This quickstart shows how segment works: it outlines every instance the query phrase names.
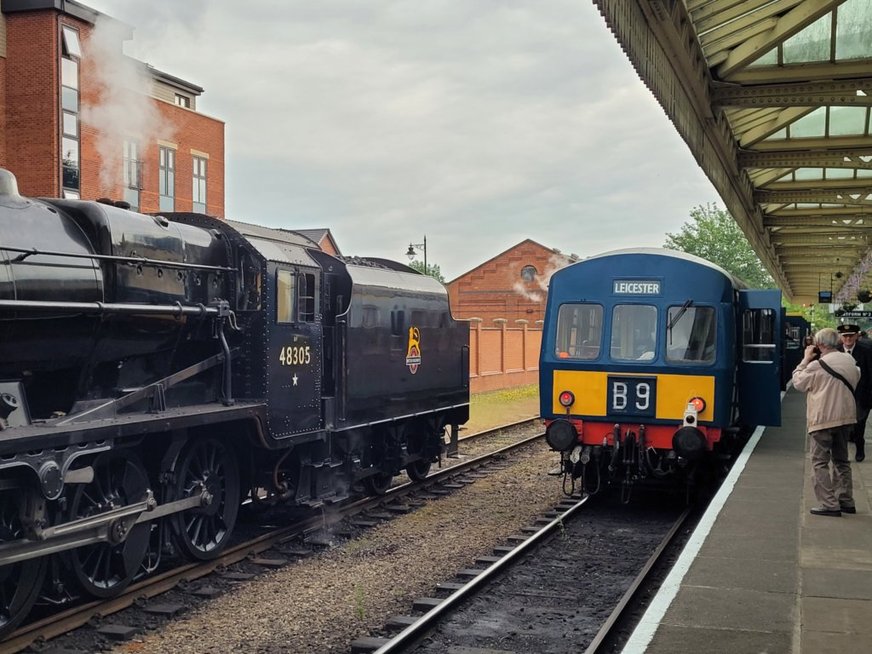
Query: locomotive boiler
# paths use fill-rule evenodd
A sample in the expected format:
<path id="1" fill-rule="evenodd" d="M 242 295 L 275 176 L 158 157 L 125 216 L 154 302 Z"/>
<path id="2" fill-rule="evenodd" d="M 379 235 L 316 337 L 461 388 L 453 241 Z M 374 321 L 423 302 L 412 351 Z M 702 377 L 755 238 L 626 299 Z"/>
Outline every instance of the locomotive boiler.
<path id="1" fill-rule="evenodd" d="M 635 484 L 651 482 L 694 488 L 703 472 L 715 473 L 719 464 L 731 458 L 754 425 L 780 425 L 780 370 L 782 339 L 780 290 L 752 290 L 721 268 L 698 257 L 676 251 L 645 248 L 614 251 L 589 258 L 558 271 L 551 277 L 540 358 L 540 411 L 547 424 L 546 440 L 560 455 L 565 492 L 593 492 L 616 486 L 627 500 Z"/>
<path id="2" fill-rule="evenodd" d="M 420 480 L 445 451 L 447 440 L 468 418 L 468 325 L 451 318 L 446 290 L 435 280 L 391 260 L 331 257 L 299 233 L 182 213 L 147 216 L 107 203 L 20 197 L 11 173 L 0 170 L 0 636 L 20 623 L 40 595 L 55 603 L 77 595 L 104 597 L 120 592 L 137 576 L 153 571 L 168 551 L 196 560 L 215 557 L 231 538 L 241 500 L 319 507 L 360 492 L 383 493 L 401 471 Z"/>

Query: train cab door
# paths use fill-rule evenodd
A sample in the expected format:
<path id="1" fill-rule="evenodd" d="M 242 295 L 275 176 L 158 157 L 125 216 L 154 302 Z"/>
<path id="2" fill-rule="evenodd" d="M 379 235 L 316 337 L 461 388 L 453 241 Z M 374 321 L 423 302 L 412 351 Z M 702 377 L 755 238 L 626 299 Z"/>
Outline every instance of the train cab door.
<path id="1" fill-rule="evenodd" d="M 780 394 L 781 390 L 782 330 L 781 292 L 777 290 L 739 290 L 738 339 L 738 364 L 737 369 L 738 399 L 741 421 L 747 425 L 760 425 L 777 426 L 781 424 L 781 411 Z"/>
<path id="2" fill-rule="evenodd" d="M 322 380 L 321 375 L 322 346 L 319 298 L 319 276 L 314 269 L 280 265 L 275 268 L 276 311 L 270 331 L 269 342 L 268 385 L 270 428 L 272 436 L 279 438 L 322 428 L 321 401 Z"/>

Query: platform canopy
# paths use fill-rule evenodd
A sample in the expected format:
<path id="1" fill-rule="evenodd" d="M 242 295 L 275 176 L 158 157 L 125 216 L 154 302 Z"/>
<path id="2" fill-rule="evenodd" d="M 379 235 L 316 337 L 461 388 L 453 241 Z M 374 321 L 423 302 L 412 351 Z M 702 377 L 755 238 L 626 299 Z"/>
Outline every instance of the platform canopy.
<path id="1" fill-rule="evenodd" d="M 872 124 L 872 0 L 594 0 L 645 84 L 652 90 L 754 248 L 788 298 L 797 303 L 817 302 L 819 290 L 834 290 L 837 301 L 856 302 L 857 291 L 872 288 Z"/>

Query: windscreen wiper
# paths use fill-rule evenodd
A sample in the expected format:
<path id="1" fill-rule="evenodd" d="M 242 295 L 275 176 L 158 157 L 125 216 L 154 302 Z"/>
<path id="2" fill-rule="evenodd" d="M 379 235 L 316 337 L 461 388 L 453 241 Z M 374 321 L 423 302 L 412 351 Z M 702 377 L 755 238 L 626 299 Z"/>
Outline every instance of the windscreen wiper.
<path id="1" fill-rule="evenodd" d="M 688 308 L 693 305 L 693 299 L 688 299 L 681 307 L 677 314 L 670 322 L 667 326 L 667 331 L 670 331 L 686 312 Z"/>

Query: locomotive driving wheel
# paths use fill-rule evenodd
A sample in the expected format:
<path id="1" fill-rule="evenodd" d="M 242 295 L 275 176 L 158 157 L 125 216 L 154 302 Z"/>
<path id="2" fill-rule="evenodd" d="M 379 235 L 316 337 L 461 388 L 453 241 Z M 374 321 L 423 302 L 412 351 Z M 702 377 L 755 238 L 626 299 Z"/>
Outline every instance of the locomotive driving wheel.
<path id="1" fill-rule="evenodd" d="M 420 459 L 409 464 L 406 468 L 406 472 L 411 480 L 417 482 L 423 481 L 427 476 L 431 468 L 432 463 L 428 460 Z"/>
<path id="2" fill-rule="evenodd" d="M 370 495 L 379 496 L 384 495 L 391 486 L 393 478 L 390 474 L 379 472 L 366 478 L 363 481 L 365 488 Z"/>
<path id="3" fill-rule="evenodd" d="M 406 427 L 405 436 L 409 453 L 418 455 L 422 458 L 414 460 L 406 466 L 406 473 L 412 481 L 419 482 L 425 479 L 431 468 L 430 452 L 431 444 L 431 431 L 425 421 L 417 421 Z"/>
<path id="4" fill-rule="evenodd" d="M 204 505 L 174 515 L 172 520 L 174 540 L 179 548 L 187 557 L 197 560 L 207 560 L 215 557 L 228 542 L 234 528 L 240 501 L 240 475 L 237 461 L 230 450 L 221 440 L 210 438 L 193 441 L 185 450 L 176 466 L 173 493 L 176 500 L 196 495 L 204 495 Z"/>
<path id="5" fill-rule="evenodd" d="M 14 629 L 27 615 L 39 594 L 46 568 L 46 556 L 0 567 L 0 638 L 4 637 Z M 0 493 L 0 543 L 18 540 L 24 536 L 23 530 L 19 515 L 19 492 L 8 490 Z"/>
<path id="6" fill-rule="evenodd" d="M 149 522 L 138 524 L 128 530 L 121 522 L 109 526 L 110 540 L 77 548 L 65 554 L 69 567 L 83 591 L 92 596 L 103 598 L 111 597 L 123 591 L 138 573 L 149 545 L 151 526 Z M 75 486 L 68 517 L 72 520 L 90 517 L 145 500 L 148 494 L 149 484 L 146 472 L 138 460 L 127 453 L 108 452 L 99 456 L 94 463 L 94 479 L 90 483 Z"/>

